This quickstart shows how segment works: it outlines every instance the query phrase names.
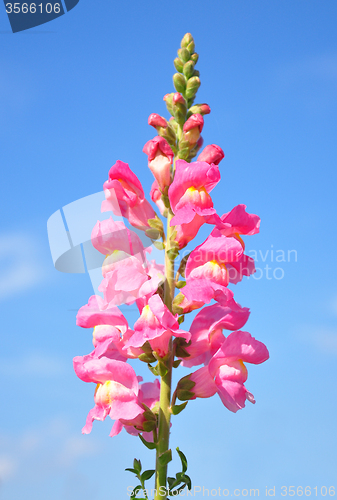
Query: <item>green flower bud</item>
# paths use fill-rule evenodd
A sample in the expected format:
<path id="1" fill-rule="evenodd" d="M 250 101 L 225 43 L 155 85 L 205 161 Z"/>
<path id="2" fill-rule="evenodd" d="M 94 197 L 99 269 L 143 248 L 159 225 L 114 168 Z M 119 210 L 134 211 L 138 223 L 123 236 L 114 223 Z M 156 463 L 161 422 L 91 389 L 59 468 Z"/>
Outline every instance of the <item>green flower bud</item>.
<path id="1" fill-rule="evenodd" d="M 175 58 L 174 61 L 174 65 L 177 71 L 181 73 L 183 72 L 183 64 L 184 64 L 180 58 Z"/>
<path id="2" fill-rule="evenodd" d="M 198 60 L 199 56 L 197 53 L 193 53 L 191 56 L 191 60 L 196 64 Z"/>
<path id="3" fill-rule="evenodd" d="M 194 63 L 193 61 L 189 61 L 185 63 L 183 67 L 183 73 L 187 79 L 191 78 L 193 76 L 194 70 Z"/>
<path id="4" fill-rule="evenodd" d="M 186 95 L 187 99 L 189 99 L 193 98 L 196 94 L 200 86 L 201 82 L 199 77 L 194 76 L 188 80 L 186 90 Z"/>
<path id="5" fill-rule="evenodd" d="M 190 60 L 190 53 L 187 48 L 182 48 L 178 50 L 178 55 L 179 57 L 183 62 L 184 63 Z"/>
<path id="6" fill-rule="evenodd" d="M 175 119 L 178 124 L 182 126 L 185 122 L 186 118 L 186 114 L 187 110 L 186 105 L 180 103 L 176 103 L 174 107 L 174 113 Z"/>
<path id="7" fill-rule="evenodd" d="M 185 77 L 181 74 L 179 73 L 175 73 L 173 76 L 173 80 L 174 86 L 177 91 L 177 92 L 184 93 L 186 88 L 186 81 Z"/>
<path id="8" fill-rule="evenodd" d="M 190 54 L 193 54 L 195 49 L 195 44 L 193 39 L 187 46 L 188 51 L 189 49 Z"/>
<path id="9" fill-rule="evenodd" d="M 163 99 L 165 101 L 167 109 L 168 109 L 169 113 L 173 116 L 174 116 L 173 109 L 172 110 L 173 99 L 174 93 L 169 93 L 171 94 L 166 94 Z"/>
<path id="10" fill-rule="evenodd" d="M 183 38 L 181 42 L 181 47 L 186 47 L 192 42 L 194 42 L 193 35 L 192 37 L 191 33 L 186 33 Z"/>

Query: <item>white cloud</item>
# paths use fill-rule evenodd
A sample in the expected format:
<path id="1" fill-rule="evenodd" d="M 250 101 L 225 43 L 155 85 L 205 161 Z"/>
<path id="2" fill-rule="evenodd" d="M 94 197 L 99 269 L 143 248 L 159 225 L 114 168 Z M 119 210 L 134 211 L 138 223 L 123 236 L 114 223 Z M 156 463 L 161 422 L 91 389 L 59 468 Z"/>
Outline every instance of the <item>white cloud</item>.
<path id="1" fill-rule="evenodd" d="M 337 356 L 337 329 L 325 327 L 314 327 L 309 325 L 307 326 L 303 326 L 299 331 L 299 335 L 302 340 L 309 343 L 313 346 L 319 351 L 325 354 L 329 354 L 333 356 Z"/>
<path id="2" fill-rule="evenodd" d="M 4 482 L 11 478 L 11 477 L 15 475 L 17 465 L 15 461 L 10 457 L 5 455 L 1 455 L 0 458 L 0 482 Z"/>
<path id="3" fill-rule="evenodd" d="M 0 235 L 0 300 L 3 300 L 20 292 L 28 289 L 43 281 L 44 274 L 41 265 L 38 260 L 38 248 L 35 241 L 23 234 L 15 234 Z"/>

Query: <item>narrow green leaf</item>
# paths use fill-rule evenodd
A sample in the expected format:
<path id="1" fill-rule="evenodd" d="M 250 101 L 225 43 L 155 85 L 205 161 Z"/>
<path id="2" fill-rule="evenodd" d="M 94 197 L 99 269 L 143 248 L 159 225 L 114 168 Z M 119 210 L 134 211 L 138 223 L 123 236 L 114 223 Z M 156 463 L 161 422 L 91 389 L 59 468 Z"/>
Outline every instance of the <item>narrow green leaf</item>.
<path id="1" fill-rule="evenodd" d="M 167 480 L 169 487 L 169 489 L 171 489 L 174 482 L 175 482 L 175 478 L 171 477 L 168 477 Z"/>
<path id="2" fill-rule="evenodd" d="M 158 461 L 161 466 L 165 466 L 166 465 L 171 461 L 172 461 L 172 452 L 170 448 L 169 450 L 167 450 L 160 455 L 159 454 Z"/>
<path id="3" fill-rule="evenodd" d="M 153 244 L 158 250 L 164 250 L 165 248 L 165 246 L 163 242 L 159 241 L 154 241 Z"/>
<path id="4" fill-rule="evenodd" d="M 157 366 L 158 366 L 158 371 L 161 377 L 163 377 L 168 373 L 168 369 L 163 363 L 159 362 Z"/>
<path id="5" fill-rule="evenodd" d="M 154 366 L 154 367 L 150 364 L 148 362 L 148 367 L 151 372 L 156 376 L 158 376 L 159 375 L 157 367 L 159 365 Z"/>
<path id="6" fill-rule="evenodd" d="M 128 471 L 137 475 L 138 474 L 136 470 L 132 468 L 126 468 L 125 471 Z"/>
<path id="7" fill-rule="evenodd" d="M 187 459 L 183 452 L 179 450 L 179 447 L 176 448 L 176 449 L 178 453 L 181 460 L 182 466 L 183 473 L 187 471 Z"/>
<path id="8" fill-rule="evenodd" d="M 182 360 L 178 359 L 179 360 L 175 360 L 173 363 L 173 366 L 174 368 L 178 368 Z"/>
<path id="9" fill-rule="evenodd" d="M 182 411 L 183 411 L 188 403 L 188 401 L 185 402 L 179 405 L 174 405 L 171 407 L 171 411 L 173 415 L 177 415 Z"/>
<path id="10" fill-rule="evenodd" d="M 153 450 L 151 449 L 156 449 L 156 444 L 151 442 L 146 441 L 139 433 L 139 437 L 143 443 L 147 448 Z"/>

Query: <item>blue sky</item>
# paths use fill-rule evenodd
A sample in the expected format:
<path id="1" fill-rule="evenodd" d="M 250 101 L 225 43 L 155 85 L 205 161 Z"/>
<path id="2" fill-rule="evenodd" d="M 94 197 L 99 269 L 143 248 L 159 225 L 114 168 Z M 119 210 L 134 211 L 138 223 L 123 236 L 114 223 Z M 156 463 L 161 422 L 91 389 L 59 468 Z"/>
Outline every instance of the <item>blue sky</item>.
<path id="1" fill-rule="evenodd" d="M 204 141 L 221 145 L 227 156 L 220 165 L 222 180 L 211 195 L 219 214 L 242 202 L 261 217 L 261 234 L 245 239 L 248 251 L 256 251 L 260 279 L 250 278 L 234 287 L 236 300 L 252 310 L 246 329 L 270 348 L 270 360 L 262 366 L 250 366 L 247 385 L 258 401 L 234 415 L 225 409 L 218 398 L 195 401 L 172 424 L 172 447 L 179 446 L 188 456 L 190 474 L 196 486 L 227 490 L 258 488 L 264 497 L 266 488 L 276 487 L 276 499 L 281 497 L 281 486 L 318 486 L 318 497 L 323 486 L 336 486 L 336 364 L 337 356 L 336 217 L 337 5 L 335 1 L 289 0 L 162 2 L 97 2 L 82 0 L 71 12 L 47 24 L 22 33 L 12 34 L 4 8 L 0 9 L 0 114 L 1 167 L 0 302 L 2 325 L 0 361 L 2 404 L 0 436 L 0 499 L 127 499 L 126 487 L 136 483 L 125 471 L 135 456 L 152 468 L 152 454 L 126 432 L 113 439 L 108 437 L 112 422 L 96 423 L 90 436 L 80 434 L 87 413 L 93 404 L 93 388 L 77 379 L 72 368 L 72 358 L 91 351 L 91 334 L 75 326 L 75 314 L 93 292 L 88 274 L 63 274 L 53 269 L 46 229 L 47 220 L 58 208 L 100 191 L 112 164 L 119 159 L 129 163 L 148 193 L 152 179 L 142 147 L 155 133 L 146 123 L 151 111 L 167 116 L 162 97 L 172 90 L 173 60 L 184 32 L 191 32 L 195 38 L 202 84 L 197 99 L 210 105 L 213 113 L 205 117 Z M 276 262 L 276 251 L 295 250 L 288 262 Z M 198 235 L 197 244 L 207 236 L 207 227 Z M 143 365 L 137 372 L 151 380 Z M 135 321 L 136 315 L 130 310 L 129 322 Z"/>

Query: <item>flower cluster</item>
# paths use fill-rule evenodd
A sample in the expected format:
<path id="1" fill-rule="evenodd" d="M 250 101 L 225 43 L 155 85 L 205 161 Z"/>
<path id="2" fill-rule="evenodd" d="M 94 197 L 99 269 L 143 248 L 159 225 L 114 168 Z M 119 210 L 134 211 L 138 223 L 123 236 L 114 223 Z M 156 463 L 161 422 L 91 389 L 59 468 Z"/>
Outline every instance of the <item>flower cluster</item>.
<path id="1" fill-rule="evenodd" d="M 249 317 L 249 309 L 239 305 L 229 287 L 255 272 L 254 260 L 246 255 L 242 236 L 253 235 L 259 232 L 260 218 L 246 211 L 246 206 L 241 204 L 222 215 L 217 214 L 210 194 L 220 181 L 220 163 L 224 157 L 222 149 L 214 144 L 206 146 L 200 154 L 204 116 L 211 112 L 208 104 L 192 104 L 201 81 L 194 67 L 198 59 L 191 34 L 186 34 L 174 62 L 177 72 L 173 78 L 176 92 L 165 95 L 164 100 L 171 116 L 169 120 L 153 112 L 147 122 L 157 130 L 157 136 L 147 142 L 143 150 L 148 158 L 148 166 L 154 177 L 150 195 L 159 216 L 146 198 L 140 181 L 125 162 L 117 161 L 109 171 L 109 178 L 104 184 L 105 199 L 101 210 L 123 215 L 138 233 L 112 218 L 97 223 L 92 232 L 92 245 L 106 257 L 102 267 L 101 296 L 92 296 L 87 304 L 78 311 L 77 324 L 85 328 L 93 328 L 93 352 L 74 359 L 75 372 L 81 380 L 96 384 L 93 409 L 89 412 L 83 433 L 91 432 L 93 420 L 104 420 L 108 415 L 114 422 L 110 436 L 118 434 L 123 428 L 132 435 L 140 435 L 147 444 L 152 443 L 160 455 L 167 452 L 171 414 L 178 414 L 188 403 L 177 405 L 176 399 L 183 401 L 211 397 L 217 393 L 225 406 L 232 412 L 242 409 L 247 401 L 255 403 L 254 395 L 245 388 L 248 373 L 244 363 L 260 364 L 269 358 L 268 349 L 243 329 Z M 139 231 L 165 252 L 165 267 L 148 260 L 147 255 L 151 249 L 143 244 Z M 144 383 L 128 362 L 131 358 L 146 362 L 157 379 Z M 179 252 L 191 242 L 205 223 L 209 228 L 209 237 L 178 262 Z M 171 396 L 171 373 L 180 365 L 188 369 L 203 365 L 182 378 Z M 122 304 L 137 304 L 139 317 L 132 327 L 118 308 Z M 180 328 L 187 314 L 199 309 L 189 329 Z M 165 233 L 163 219 L 168 219 Z"/>

